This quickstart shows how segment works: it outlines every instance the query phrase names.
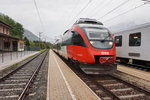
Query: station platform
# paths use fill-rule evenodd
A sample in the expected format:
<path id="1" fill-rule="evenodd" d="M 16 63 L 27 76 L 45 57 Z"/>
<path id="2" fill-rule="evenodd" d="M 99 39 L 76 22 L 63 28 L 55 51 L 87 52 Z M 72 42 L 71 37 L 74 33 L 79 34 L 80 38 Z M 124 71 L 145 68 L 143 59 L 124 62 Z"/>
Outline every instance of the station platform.
<path id="1" fill-rule="evenodd" d="M 11 60 L 9 55 L 11 54 L 7 55 L 9 54 L 5 54 L 5 60 L 7 60 L 3 63 L 0 61 L 0 71 L 15 64 L 26 59 L 31 56 L 35 55 L 36 54 L 40 52 L 38 51 L 31 51 L 33 52 L 26 53 L 26 55 L 19 56 L 18 54 L 18 57 L 13 57 Z M 12 56 L 15 56 L 15 53 L 13 53 Z M 0 56 L 0 60 L 2 59 L 2 56 Z"/>
<path id="2" fill-rule="evenodd" d="M 47 100 L 101 100 L 84 82 L 64 63 L 52 50 L 51 50 L 50 51 L 48 72 L 48 76 L 47 93 Z"/>
<path id="3" fill-rule="evenodd" d="M 127 67 L 122 65 L 118 65 L 117 68 L 117 70 L 125 73 L 139 78 L 142 79 L 149 81 L 150 81 L 150 72 L 146 72 L 138 69 Z"/>

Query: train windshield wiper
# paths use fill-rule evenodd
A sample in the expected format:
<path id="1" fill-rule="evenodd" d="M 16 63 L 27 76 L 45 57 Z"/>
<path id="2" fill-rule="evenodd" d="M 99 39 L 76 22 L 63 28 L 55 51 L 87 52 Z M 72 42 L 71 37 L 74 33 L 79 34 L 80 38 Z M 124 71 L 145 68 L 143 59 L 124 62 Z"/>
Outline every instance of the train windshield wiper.
<path id="1" fill-rule="evenodd" d="M 110 34 L 109 35 L 105 37 L 105 38 L 100 41 L 104 42 L 108 37 L 112 36 Z"/>

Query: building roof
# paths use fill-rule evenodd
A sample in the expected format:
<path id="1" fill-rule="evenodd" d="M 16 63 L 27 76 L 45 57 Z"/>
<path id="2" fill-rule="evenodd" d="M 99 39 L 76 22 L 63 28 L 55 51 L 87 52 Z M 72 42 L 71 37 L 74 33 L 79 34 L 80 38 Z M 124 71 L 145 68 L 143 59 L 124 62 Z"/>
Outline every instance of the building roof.
<path id="1" fill-rule="evenodd" d="M 18 40 L 22 40 L 24 39 L 20 39 L 6 34 L 2 33 L 0 33 L 0 37 L 3 37 L 13 39 Z"/>
<path id="2" fill-rule="evenodd" d="M 12 28 L 10 25 L 1 20 L 0 19 L 0 23 L 1 23 L 7 26 L 7 27 Z"/>

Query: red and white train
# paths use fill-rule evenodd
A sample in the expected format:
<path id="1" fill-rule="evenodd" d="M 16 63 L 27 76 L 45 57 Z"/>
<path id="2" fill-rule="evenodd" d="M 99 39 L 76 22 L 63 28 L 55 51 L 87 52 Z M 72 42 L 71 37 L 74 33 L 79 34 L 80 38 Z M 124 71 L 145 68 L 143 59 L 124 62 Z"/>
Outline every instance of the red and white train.
<path id="1" fill-rule="evenodd" d="M 80 67 L 95 68 L 99 68 L 100 73 L 105 74 L 107 74 L 116 71 L 117 65 L 115 64 L 116 56 L 116 52 L 114 40 L 112 35 L 110 31 L 105 27 L 104 27 L 102 23 L 94 19 L 84 18 L 80 18 L 80 19 L 76 21 L 72 28 L 68 30 L 63 34 L 62 38 L 56 41 L 55 44 L 55 51 L 68 60 L 69 60 L 72 62 L 80 64 Z"/>

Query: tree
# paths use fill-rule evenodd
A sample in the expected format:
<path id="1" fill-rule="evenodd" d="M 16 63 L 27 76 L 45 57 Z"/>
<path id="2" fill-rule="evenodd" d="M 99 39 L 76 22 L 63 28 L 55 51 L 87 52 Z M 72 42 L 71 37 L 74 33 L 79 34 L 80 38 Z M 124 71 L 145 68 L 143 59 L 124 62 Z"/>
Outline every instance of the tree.
<path id="1" fill-rule="evenodd" d="M 0 20 L 1 20 L 8 24 L 12 27 L 10 30 L 10 35 L 15 37 L 23 39 L 21 38 L 23 38 L 24 30 L 23 26 L 19 23 L 14 21 L 13 19 L 6 15 L 0 15 Z"/>
<path id="2" fill-rule="evenodd" d="M 24 37 L 24 42 L 27 47 L 31 46 L 30 45 L 30 42 L 27 37 Z"/>

